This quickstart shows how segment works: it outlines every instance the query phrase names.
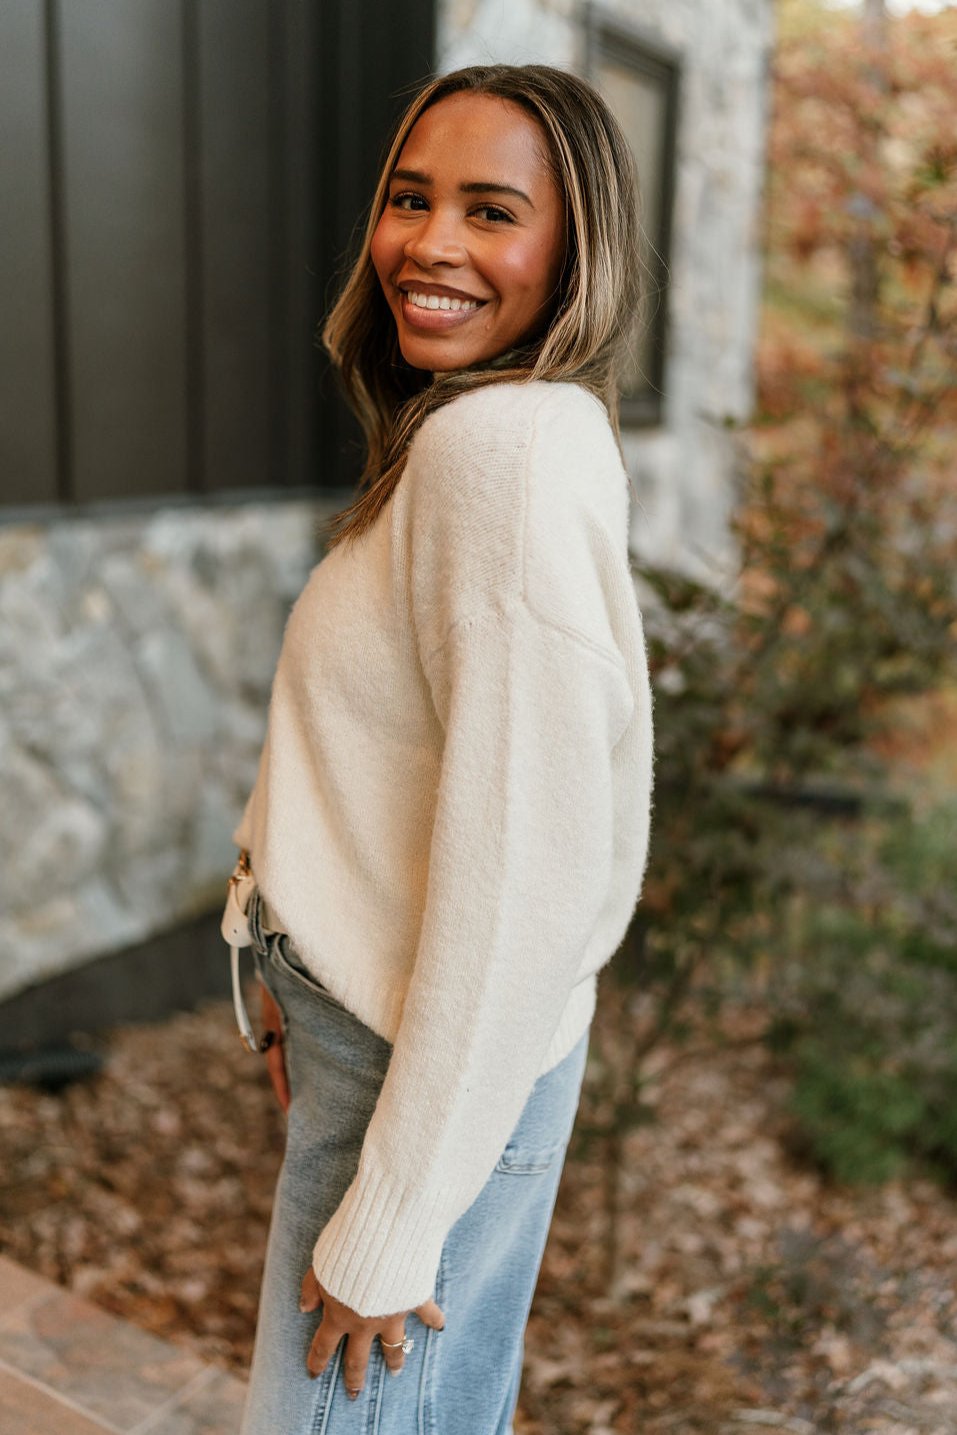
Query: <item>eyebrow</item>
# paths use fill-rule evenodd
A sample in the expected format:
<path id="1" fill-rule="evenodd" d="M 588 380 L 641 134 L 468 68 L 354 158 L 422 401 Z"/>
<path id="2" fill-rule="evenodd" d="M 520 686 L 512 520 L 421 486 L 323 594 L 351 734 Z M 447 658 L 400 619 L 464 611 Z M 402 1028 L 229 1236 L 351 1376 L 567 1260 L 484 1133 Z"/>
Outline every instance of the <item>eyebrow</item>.
<path id="1" fill-rule="evenodd" d="M 486 194 L 495 193 L 511 195 L 522 200 L 531 208 L 536 208 L 527 194 L 514 186 L 494 181 L 473 181 L 459 185 L 460 192 L 466 194 Z M 422 171 L 395 168 L 390 178 L 428 186 L 434 183 L 432 177 Z"/>

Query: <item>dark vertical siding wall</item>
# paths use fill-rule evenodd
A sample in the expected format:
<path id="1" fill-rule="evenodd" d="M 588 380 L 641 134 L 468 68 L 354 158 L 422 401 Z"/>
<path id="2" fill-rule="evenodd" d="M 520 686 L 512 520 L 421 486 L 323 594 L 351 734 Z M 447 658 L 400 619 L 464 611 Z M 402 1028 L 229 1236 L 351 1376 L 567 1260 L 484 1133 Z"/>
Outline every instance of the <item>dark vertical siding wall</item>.
<path id="1" fill-rule="evenodd" d="M 12 503 L 43 502 L 57 498 L 56 408 L 52 242 L 50 203 L 50 161 L 46 125 L 46 87 L 42 7 L 33 0 L 7 0 L 2 11 L 2 42 L 0 46 L 0 172 L 3 176 L 0 239 L 0 454 L 3 493 Z"/>
<path id="2" fill-rule="evenodd" d="M 401 91 L 431 68 L 434 38 L 433 0 L 409 0 L 399 8 L 365 0 L 35 0 L 5 0 L 0 9 L 0 138 L 5 218 L 0 233 L 0 503 L 19 505 L 322 484 L 338 486 L 354 481 L 358 453 L 315 344 L 315 330 L 341 270 L 356 220 L 370 196 L 385 133 L 403 99 Z"/>
<path id="3" fill-rule="evenodd" d="M 79 498 L 147 494 L 186 487 L 187 409 L 183 375 L 187 341 L 186 258 L 183 213 L 183 91 L 181 10 L 167 0 L 85 0 L 80 4 L 61 4 L 54 13 L 59 35 L 55 48 L 62 109 L 63 199 L 73 493 Z"/>
<path id="4" fill-rule="evenodd" d="M 327 309 L 341 275 L 356 252 L 390 131 L 418 83 L 430 74 L 434 61 L 434 0 L 403 0 L 399 5 L 376 0 L 347 0 L 343 3 L 321 5 L 320 37 L 323 83 L 320 95 L 320 134 L 340 133 L 341 144 L 319 149 L 317 174 L 319 201 L 319 267 L 325 281 L 322 290 L 323 307 Z M 321 450 L 328 479 L 338 486 L 353 483 L 362 456 L 359 429 L 342 405 L 329 401 L 320 408 Z M 333 393 L 330 374 L 323 373 L 323 392 Z"/>
<path id="5" fill-rule="evenodd" d="M 281 92 L 281 75 L 271 73 L 270 18 L 261 0 L 203 0 L 196 6 L 198 22 L 197 44 L 189 53 L 194 62 L 197 131 L 191 168 L 192 210 L 199 216 L 193 244 L 197 278 L 196 305 L 203 319 L 196 361 L 197 447 L 202 446 L 198 477 L 213 489 L 253 485 L 281 476 L 273 471 L 270 416 L 271 328 L 285 317 L 273 307 L 270 242 L 274 213 L 270 188 L 270 114 L 273 88 Z M 237 410 L 243 414 L 242 426 L 236 422 Z"/>
<path id="6" fill-rule="evenodd" d="M 323 469 L 317 460 L 318 444 L 320 358 L 313 339 L 320 307 L 321 265 L 318 250 L 321 195 L 315 182 L 316 155 L 326 143 L 319 125 L 318 100 L 322 85 L 322 59 L 318 41 L 319 14 L 328 0 L 305 0 L 292 6 L 283 25 L 274 14 L 271 31 L 274 74 L 278 77 L 271 94 L 272 133 L 282 136 L 282 166 L 274 169 L 271 210 L 279 211 L 278 195 L 286 194 L 286 205 L 272 222 L 286 238 L 274 240 L 273 252 L 280 256 L 284 247 L 297 261 L 287 265 L 277 261 L 273 267 L 273 303 L 286 321 L 275 328 L 270 361 L 270 421 L 278 467 L 294 483 L 311 485 L 323 481 Z"/>

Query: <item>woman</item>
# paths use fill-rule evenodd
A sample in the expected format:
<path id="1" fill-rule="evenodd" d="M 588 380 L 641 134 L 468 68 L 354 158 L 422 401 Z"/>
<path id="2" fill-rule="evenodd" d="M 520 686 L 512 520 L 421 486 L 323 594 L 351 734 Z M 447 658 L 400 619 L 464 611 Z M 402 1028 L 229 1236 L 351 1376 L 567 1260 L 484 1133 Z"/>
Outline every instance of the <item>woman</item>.
<path id="1" fill-rule="evenodd" d="M 581 1085 L 597 972 L 621 943 L 640 890 L 647 851 L 652 777 L 651 702 L 641 625 L 627 558 L 628 488 L 615 436 L 616 374 L 636 300 L 637 224 L 630 152 L 602 99 L 582 80 L 545 66 L 466 68 L 428 84 L 402 118 L 379 184 L 362 250 L 323 334 L 365 431 L 369 450 L 363 485 L 291 614 L 277 670 L 259 776 L 234 840 L 250 854 L 254 885 L 247 912 L 261 980 L 267 1066 L 288 1118 L 287 1148 L 273 1211 L 244 1434 L 507 1435 L 517 1399 L 525 1325 Z"/>

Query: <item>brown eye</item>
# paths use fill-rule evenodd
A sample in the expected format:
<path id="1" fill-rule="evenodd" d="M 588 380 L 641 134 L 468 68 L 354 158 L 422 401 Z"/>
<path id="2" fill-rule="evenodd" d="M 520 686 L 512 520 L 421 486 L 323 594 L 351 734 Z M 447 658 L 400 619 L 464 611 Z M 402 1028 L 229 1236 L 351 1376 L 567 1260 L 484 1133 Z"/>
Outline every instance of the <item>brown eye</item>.
<path id="1" fill-rule="evenodd" d="M 426 201 L 422 195 L 412 192 L 404 192 L 392 197 L 389 202 L 391 207 L 399 210 L 410 211 L 427 207 Z"/>
<path id="2" fill-rule="evenodd" d="M 497 223 L 514 223 L 513 217 L 505 210 L 493 205 L 483 205 L 474 210 L 473 214 L 490 222 Z"/>

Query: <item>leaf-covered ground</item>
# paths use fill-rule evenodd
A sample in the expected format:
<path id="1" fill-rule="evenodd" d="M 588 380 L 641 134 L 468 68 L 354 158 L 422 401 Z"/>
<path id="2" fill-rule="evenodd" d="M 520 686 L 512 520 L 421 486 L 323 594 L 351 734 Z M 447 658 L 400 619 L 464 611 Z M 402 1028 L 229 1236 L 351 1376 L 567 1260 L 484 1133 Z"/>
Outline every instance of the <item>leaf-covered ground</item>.
<path id="1" fill-rule="evenodd" d="M 623 1136 L 613 1223 L 600 1070 L 592 1065 L 528 1335 L 526 1383 L 516 1435 L 661 1435 L 667 1432 L 828 1432 L 939 1435 L 957 1433 L 957 1203 L 931 1183 L 896 1184 L 866 1192 L 830 1187 L 793 1157 L 785 1078 L 759 1041 L 762 1011 L 738 1006 L 724 1015 L 720 1039 L 701 1031 L 693 1051 L 664 1048 L 658 1054 L 659 1077 L 647 1093 L 654 1116 Z M 0 1088 L 0 1246 L 8 1255 L 205 1357 L 241 1372 L 250 1355 L 260 1264 L 284 1129 L 260 1063 L 241 1049 L 226 1002 L 157 1025 L 117 1030 L 105 1045 L 109 1057 L 102 1075 L 52 1095 L 15 1087 Z M 615 1053 L 609 1027 L 595 1050 Z"/>

